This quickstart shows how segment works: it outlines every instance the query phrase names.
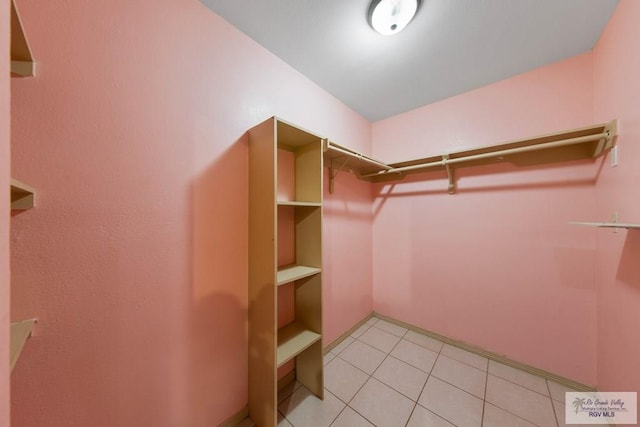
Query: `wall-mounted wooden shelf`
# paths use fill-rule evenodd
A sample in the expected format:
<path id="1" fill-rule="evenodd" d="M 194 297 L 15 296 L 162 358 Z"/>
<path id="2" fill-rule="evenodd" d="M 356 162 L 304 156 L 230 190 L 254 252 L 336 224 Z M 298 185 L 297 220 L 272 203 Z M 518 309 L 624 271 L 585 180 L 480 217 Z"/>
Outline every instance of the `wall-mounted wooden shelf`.
<path id="1" fill-rule="evenodd" d="M 11 323 L 10 326 L 10 370 L 12 371 L 24 347 L 27 340 L 31 335 L 33 327 L 36 322 L 36 319 L 32 319 Z"/>
<path id="2" fill-rule="evenodd" d="M 294 322 L 278 330 L 277 364 L 278 367 L 289 361 L 317 342 L 321 339 L 321 335 L 310 330 L 298 323 Z"/>
<path id="3" fill-rule="evenodd" d="M 342 170 L 347 170 L 361 179 L 373 182 L 395 181 L 404 179 L 408 174 L 421 173 L 433 170 L 445 170 L 448 177 L 448 191 L 453 194 L 455 189 L 454 167 L 465 167 L 506 162 L 519 166 L 526 166 L 592 158 L 598 157 L 614 145 L 617 132 L 617 122 L 614 120 L 607 123 L 507 142 L 489 146 L 389 164 L 374 159 L 329 141 L 324 144 L 325 162 L 329 165 L 330 191 L 332 191 L 334 177 Z"/>
<path id="4" fill-rule="evenodd" d="M 319 268 L 312 267 L 300 265 L 292 265 L 279 268 L 277 274 L 277 278 L 278 286 L 282 285 L 317 274 L 321 272 L 321 269 Z"/>
<path id="5" fill-rule="evenodd" d="M 31 187 L 15 179 L 11 179 L 11 185 L 10 183 L 11 193 L 11 210 L 25 210 L 33 208 L 35 205 L 35 190 Z"/>
<path id="6" fill-rule="evenodd" d="M 11 1 L 11 50 L 10 54 L 11 58 L 11 77 L 24 77 L 35 76 L 35 71 L 36 65 L 31 52 L 27 39 L 23 30 L 23 26 L 20 17 L 13 0 Z"/>
<path id="7" fill-rule="evenodd" d="M 627 229 L 640 229 L 640 224 L 630 223 L 606 222 L 568 222 L 572 225 L 577 225 L 593 227 L 604 228 L 611 228 L 618 229 L 622 228 Z"/>

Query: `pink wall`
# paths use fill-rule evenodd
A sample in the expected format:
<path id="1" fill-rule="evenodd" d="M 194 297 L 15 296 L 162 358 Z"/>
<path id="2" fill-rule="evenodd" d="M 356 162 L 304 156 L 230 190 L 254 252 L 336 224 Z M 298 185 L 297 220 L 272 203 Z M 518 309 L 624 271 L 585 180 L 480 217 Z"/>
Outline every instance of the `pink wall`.
<path id="1" fill-rule="evenodd" d="M 595 236 L 568 225 L 567 221 L 588 219 L 596 213 L 594 180 L 598 173 L 599 159 L 596 163 L 580 161 L 568 164 L 521 168 L 500 165 L 462 169 L 456 172 L 458 191 L 456 195 L 447 195 L 447 182 L 444 173 L 416 175 L 404 182 L 376 186 L 374 205 L 374 310 L 564 376 L 589 384 L 596 383 L 596 298 L 594 274 Z M 422 157 L 592 124 L 592 55 L 585 54 L 373 124 L 373 156 L 389 162 Z"/>
<path id="2" fill-rule="evenodd" d="M 369 123 L 198 3 L 184 0 L 88 2 L 84 1 L 46 2 L 17 0 L 40 69 L 37 79 L 12 80 L 13 171 L 38 190 L 38 208 L 13 217 L 12 244 L 13 260 L 12 317 L 17 318 L 39 317 L 38 336 L 30 342 L 12 377 L 12 410 L 15 425 L 168 426 L 214 426 L 245 406 L 247 397 L 246 334 L 247 282 L 247 149 L 244 131 L 274 114 L 362 151 L 370 152 L 371 128 Z M 326 265 L 325 284 L 325 340 L 330 341 L 371 311 L 371 239 L 370 196 L 367 185 L 345 178 L 335 195 L 327 196 L 325 224 Z M 370 212 L 350 219 L 348 212 Z"/>
<path id="3" fill-rule="evenodd" d="M 10 134 L 9 126 L 10 122 L 9 59 L 10 22 L 9 18 L 10 2 L 6 0 L 0 0 L 0 46 L 0 427 L 10 427 L 9 412 L 10 401 L 9 390 L 9 294 L 10 289 L 9 282 L 9 202 L 10 170 L 10 146 L 9 142 Z"/>
<path id="4" fill-rule="evenodd" d="M 640 2 L 622 0 L 596 47 L 594 51 L 594 114 L 596 121 L 608 117 L 618 117 L 620 134 L 618 141 L 620 160 L 619 166 L 614 168 L 605 167 L 597 183 L 597 197 L 598 203 L 595 220 L 608 221 L 616 210 L 622 222 L 640 223 L 640 201 L 638 190 L 640 179 L 640 82 L 640 27 Z M 638 327 L 640 320 L 640 230 L 622 230 L 616 234 L 610 231 L 598 230 L 584 230 L 595 237 L 597 244 L 598 326 L 598 385 L 604 391 L 640 391 L 640 341 L 638 337 Z"/>

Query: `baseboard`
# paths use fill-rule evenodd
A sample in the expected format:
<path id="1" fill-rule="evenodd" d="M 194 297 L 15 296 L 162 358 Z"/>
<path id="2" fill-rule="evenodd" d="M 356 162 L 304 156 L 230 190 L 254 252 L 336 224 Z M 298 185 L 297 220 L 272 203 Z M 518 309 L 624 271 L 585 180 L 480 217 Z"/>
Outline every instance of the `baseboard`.
<path id="1" fill-rule="evenodd" d="M 323 349 L 323 354 L 327 354 L 334 348 L 338 345 L 364 324 L 376 314 L 372 312 L 344 333 L 335 339 Z"/>
<path id="2" fill-rule="evenodd" d="M 578 391 L 597 391 L 595 388 L 561 376 L 530 365 L 513 360 L 507 357 L 461 341 L 453 339 L 444 335 L 406 323 L 378 313 L 373 313 L 373 315 L 379 318 L 414 331 L 423 334 L 451 345 L 512 367 L 550 380 Z"/>
<path id="3" fill-rule="evenodd" d="M 235 414 L 230 417 L 226 420 L 219 424 L 218 427 L 235 427 L 239 424 L 246 418 L 248 417 L 248 406 L 246 406 Z"/>

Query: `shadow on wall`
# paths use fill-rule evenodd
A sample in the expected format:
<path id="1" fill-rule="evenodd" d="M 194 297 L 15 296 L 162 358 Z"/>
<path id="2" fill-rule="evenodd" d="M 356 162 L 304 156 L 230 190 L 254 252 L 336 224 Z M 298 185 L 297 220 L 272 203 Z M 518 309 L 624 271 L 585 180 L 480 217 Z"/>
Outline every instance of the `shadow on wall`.
<path id="1" fill-rule="evenodd" d="M 191 301 L 187 339 L 189 351 L 188 368 L 188 406 L 192 415 L 189 425 L 216 425 L 245 406 L 247 393 L 247 292 L 248 224 L 247 153 L 248 135 L 243 135 L 225 151 L 193 181 L 192 194 L 192 278 Z"/>
<path id="2" fill-rule="evenodd" d="M 481 179 L 493 174 L 499 174 L 525 172 L 539 172 L 552 171 L 568 164 L 551 164 L 527 166 L 520 166 L 508 163 L 499 163 L 488 165 L 466 167 L 459 169 L 453 168 L 455 188 L 455 194 L 508 191 L 515 191 L 592 186 L 596 183 L 605 163 L 605 156 L 596 159 L 572 161 L 568 166 L 591 165 L 596 167 L 595 172 L 591 170 L 574 179 L 556 178 L 547 179 L 543 177 L 534 182 L 528 182 L 502 183 L 490 185 L 475 184 L 465 187 L 466 180 Z M 398 197 L 436 195 L 448 195 L 447 173 L 442 170 L 433 170 L 409 175 L 398 181 L 381 182 L 374 186 L 374 219 L 388 199 Z M 401 189 L 403 185 L 407 186 L 406 190 Z"/>
<path id="3" fill-rule="evenodd" d="M 635 288 L 640 292 L 640 269 L 638 266 L 638 259 L 640 259 L 640 230 L 630 229 L 626 230 L 627 234 L 620 261 L 617 274 L 617 279 L 626 284 Z"/>

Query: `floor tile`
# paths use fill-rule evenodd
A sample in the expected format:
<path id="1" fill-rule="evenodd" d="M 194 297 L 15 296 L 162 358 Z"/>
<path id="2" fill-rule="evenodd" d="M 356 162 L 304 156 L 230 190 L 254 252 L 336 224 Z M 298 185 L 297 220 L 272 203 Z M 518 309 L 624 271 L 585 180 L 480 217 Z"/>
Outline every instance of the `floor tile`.
<path id="1" fill-rule="evenodd" d="M 278 391 L 278 403 L 282 403 L 285 400 L 290 397 L 293 392 L 298 389 L 302 385 L 297 381 L 293 381 L 283 387 L 279 390 Z"/>
<path id="2" fill-rule="evenodd" d="M 347 361 L 368 374 L 372 374 L 386 356 L 384 353 L 366 344 L 359 341 L 355 341 L 338 356 Z"/>
<path id="3" fill-rule="evenodd" d="M 428 410 L 419 405 L 416 405 L 411 416 L 409 421 L 406 427 L 456 427 L 447 421 Z"/>
<path id="4" fill-rule="evenodd" d="M 367 380 L 370 377 L 365 373 L 352 365 L 337 357 L 328 364 L 324 370 L 324 385 L 328 390 L 344 402 L 348 403 Z"/>
<path id="5" fill-rule="evenodd" d="M 547 381 L 549 387 L 550 395 L 551 393 L 551 398 L 560 402 L 565 402 L 565 392 L 572 392 L 576 391 L 576 390 L 550 380 Z"/>
<path id="6" fill-rule="evenodd" d="M 292 395 L 292 396 L 280 405 L 279 409 L 293 426 L 316 427 L 327 427 L 333 422 L 345 406 L 345 404 L 325 389 L 324 400 L 319 399 L 304 387 L 299 387 Z"/>
<path id="7" fill-rule="evenodd" d="M 362 325 L 351 334 L 350 336 L 354 338 L 358 338 L 360 336 L 372 326 L 366 323 Z"/>
<path id="8" fill-rule="evenodd" d="M 459 427 L 473 427 L 480 426 L 482 421 L 483 401 L 472 395 L 440 380 L 432 376 L 430 376 L 420 397 L 418 403 L 443 418 Z"/>
<path id="9" fill-rule="evenodd" d="M 371 377 L 351 402 L 350 406 L 367 419 L 378 427 L 404 427 L 411 414 L 414 404 L 411 400 L 384 384 Z"/>
<path id="10" fill-rule="evenodd" d="M 566 411 L 565 403 L 554 400 L 552 401 L 554 408 L 559 427 L 593 427 L 593 424 L 566 424 L 565 419 L 565 409 Z M 572 410 L 571 406 L 569 410 Z"/>
<path id="11" fill-rule="evenodd" d="M 378 317 L 374 316 L 371 317 L 364 323 L 370 326 L 372 326 L 379 320 L 381 320 Z"/>
<path id="12" fill-rule="evenodd" d="M 346 337 L 342 342 L 335 347 L 330 351 L 336 355 L 338 355 L 352 343 L 354 342 L 354 338 L 350 337 Z"/>
<path id="13" fill-rule="evenodd" d="M 437 353 L 413 343 L 402 339 L 396 346 L 390 354 L 395 357 L 411 365 L 428 373 L 430 372 L 437 357 Z"/>
<path id="14" fill-rule="evenodd" d="M 431 375 L 436 377 L 476 396 L 483 399 L 484 397 L 486 378 L 486 372 L 473 367 L 441 354 L 438 358 L 433 368 Z"/>
<path id="15" fill-rule="evenodd" d="M 331 353 L 326 353 L 323 357 L 323 365 L 325 366 L 335 358 L 336 356 L 334 353 L 330 352 Z"/>
<path id="16" fill-rule="evenodd" d="M 400 338 L 390 333 L 381 330 L 374 327 L 370 327 L 366 332 L 361 335 L 358 339 L 385 353 L 389 353 L 397 343 L 400 339 Z"/>
<path id="17" fill-rule="evenodd" d="M 359 414 L 349 407 L 347 406 L 330 427 L 376 427 L 372 424 Z"/>
<path id="18" fill-rule="evenodd" d="M 277 426 L 280 427 L 293 427 L 286 419 L 282 414 L 278 413 L 278 415 L 277 422 L 278 422 Z"/>
<path id="19" fill-rule="evenodd" d="M 503 427 L 507 426 L 512 427 L 535 427 L 535 425 L 527 421 L 501 409 L 489 403 L 485 403 L 483 422 L 483 427 Z"/>
<path id="20" fill-rule="evenodd" d="M 489 373 L 496 376 L 547 396 L 549 396 L 549 393 L 545 379 L 531 374 L 527 372 L 511 367 L 491 360 L 489 363 Z"/>
<path id="21" fill-rule="evenodd" d="M 540 394 L 497 377 L 492 375 L 488 375 L 487 383 L 486 400 L 498 407 L 540 426 L 555 426 L 556 424 L 551 399 Z"/>
<path id="22" fill-rule="evenodd" d="M 409 330 L 403 337 L 406 340 L 436 352 L 440 352 L 444 344 L 440 341 L 425 335 L 419 333 L 414 331 Z"/>
<path id="23" fill-rule="evenodd" d="M 377 379 L 413 400 L 417 400 L 427 379 L 428 374 L 408 364 L 393 357 L 387 357 L 378 368 L 372 376 Z"/>
<path id="24" fill-rule="evenodd" d="M 398 337 L 403 337 L 406 332 L 407 332 L 407 328 L 398 325 L 384 320 L 380 320 L 374 324 L 375 327 L 384 331 L 392 334 Z"/>
<path id="25" fill-rule="evenodd" d="M 487 371 L 488 359 L 478 355 L 451 345 L 445 344 L 442 349 L 441 353 L 447 356 L 469 365 L 485 371 Z"/>

